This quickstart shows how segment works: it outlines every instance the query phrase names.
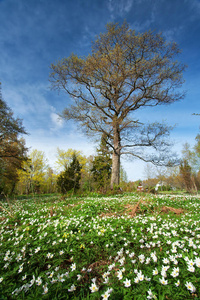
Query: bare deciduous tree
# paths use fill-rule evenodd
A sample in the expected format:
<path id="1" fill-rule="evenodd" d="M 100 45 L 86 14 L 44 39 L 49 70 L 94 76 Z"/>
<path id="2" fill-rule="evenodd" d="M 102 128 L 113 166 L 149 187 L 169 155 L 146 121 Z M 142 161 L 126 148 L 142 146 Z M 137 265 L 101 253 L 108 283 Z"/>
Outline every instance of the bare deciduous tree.
<path id="1" fill-rule="evenodd" d="M 180 51 L 175 43 L 171 42 L 167 43 L 164 39 L 161 34 L 155 34 L 150 31 L 138 34 L 125 23 L 122 26 L 112 23 L 107 25 L 107 31 L 99 35 L 92 46 L 92 52 L 86 57 L 81 58 L 73 54 L 69 57 L 61 60 L 56 64 L 51 65 L 52 72 L 50 76 L 50 80 L 53 88 L 60 90 L 64 89 L 72 98 L 73 104 L 69 105 L 62 114 L 67 120 L 71 119 L 77 121 L 86 132 L 88 134 L 97 136 L 103 133 L 107 136 L 107 141 L 112 151 L 112 165 L 111 188 L 114 184 L 118 185 L 120 177 L 120 155 L 127 154 L 143 160 L 149 162 L 164 164 L 169 161 L 169 155 L 166 157 L 166 150 L 170 143 L 164 138 L 168 136 L 172 127 L 157 123 L 149 124 L 144 124 L 137 119 L 135 115 L 136 111 L 144 107 L 154 107 L 158 105 L 166 105 L 182 99 L 185 94 L 177 89 L 183 84 L 182 76 L 185 66 L 174 59 Z M 160 152 L 160 156 L 150 151 L 146 152 L 140 149 L 146 150 L 151 148 Z"/>

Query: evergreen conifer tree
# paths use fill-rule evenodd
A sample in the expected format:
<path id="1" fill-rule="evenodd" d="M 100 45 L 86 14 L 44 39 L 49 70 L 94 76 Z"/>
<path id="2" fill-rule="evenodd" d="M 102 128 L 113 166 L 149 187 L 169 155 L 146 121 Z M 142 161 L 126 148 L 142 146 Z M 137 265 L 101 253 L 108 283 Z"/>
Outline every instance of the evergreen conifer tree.
<path id="1" fill-rule="evenodd" d="M 97 155 L 94 157 L 93 166 L 91 170 L 91 173 L 92 171 L 94 181 L 97 183 L 97 188 L 107 188 L 109 185 L 111 177 L 112 163 L 111 155 L 110 154 L 106 139 L 106 137 L 103 133 L 101 140 L 101 142 L 99 148 L 97 148 Z"/>
<path id="2" fill-rule="evenodd" d="M 64 171 L 58 176 L 57 184 L 60 189 L 61 193 L 64 194 L 69 191 L 72 190 L 74 192 L 80 188 L 81 170 L 81 166 L 77 157 L 75 153 L 73 155 L 72 161 L 69 166 L 70 167 L 66 167 Z"/>

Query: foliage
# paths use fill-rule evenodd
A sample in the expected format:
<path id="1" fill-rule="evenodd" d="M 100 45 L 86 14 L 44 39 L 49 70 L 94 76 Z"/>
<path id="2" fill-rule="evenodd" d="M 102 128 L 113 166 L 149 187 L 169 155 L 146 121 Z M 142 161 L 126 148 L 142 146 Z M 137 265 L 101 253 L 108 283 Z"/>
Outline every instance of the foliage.
<path id="1" fill-rule="evenodd" d="M 194 149 L 196 153 L 198 156 L 199 158 L 200 156 L 200 134 L 198 134 L 195 139 L 196 139 L 196 146 L 195 144 Z"/>
<path id="2" fill-rule="evenodd" d="M 21 193 L 28 193 L 26 194 L 33 193 L 40 193 L 41 189 L 41 188 L 44 184 L 45 181 L 46 171 L 48 167 L 44 152 L 36 149 L 33 149 L 29 155 L 28 154 L 28 159 L 23 165 L 23 169 L 18 171 L 19 177 L 19 181 L 18 188 Z"/>
<path id="3" fill-rule="evenodd" d="M 50 167 L 48 167 L 47 170 L 45 177 L 45 193 L 50 193 L 48 194 L 55 193 L 57 191 L 56 187 L 57 175 L 55 175 L 53 169 Z"/>
<path id="4" fill-rule="evenodd" d="M 110 184 L 111 173 L 112 165 L 112 160 L 111 158 L 109 149 L 106 142 L 107 137 L 104 135 L 102 135 L 101 142 L 99 148 L 97 148 L 97 154 L 98 155 L 94 156 L 92 169 L 91 170 L 93 177 L 93 178 L 97 185 L 96 186 L 97 189 L 102 189 L 107 190 Z"/>
<path id="5" fill-rule="evenodd" d="M 94 159 L 93 155 L 91 155 L 85 159 L 87 160 L 83 166 L 81 170 L 80 190 L 80 192 L 89 193 L 95 189 L 94 185 L 94 181 L 91 170 L 93 166 L 93 159 Z"/>
<path id="6" fill-rule="evenodd" d="M 0 171 L 0 193 L 3 192 L 6 194 L 10 193 L 11 195 L 14 191 L 15 187 L 17 180 L 18 182 L 18 177 L 17 170 L 22 168 L 22 164 L 26 159 L 26 152 L 27 150 L 25 146 L 25 141 L 19 136 L 22 134 L 26 134 L 25 130 L 20 119 L 14 117 L 13 113 L 6 103 L 2 98 L 1 91 L 1 85 L 0 88 Z"/>
<path id="7" fill-rule="evenodd" d="M 0 203 L 0 213 L 1 235 L 0 248 L 1 252 L 0 261 L 0 294 L 2 299 L 75 299 L 80 300 L 93 299 L 138 299 L 142 300 L 151 299 L 168 299 L 179 300 L 200 299 L 200 222 L 199 218 L 200 208 L 200 198 L 196 196 L 165 195 L 161 196 L 146 195 L 143 199 L 138 194 L 125 194 L 112 197 L 73 197 L 64 199 L 57 195 L 30 198 Z M 137 205 L 136 215 L 131 214 Z M 171 211 L 163 212 L 168 207 Z M 173 212 L 182 211 L 180 215 Z"/>
<path id="8" fill-rule="evenodd" d="M 81 170 L 80 171 L 81 173 L 80 186 L 83 191 L 90 191 L 92 187 L 91 176 L 90 177 L 91 161 L 91 157 L 87 157 L 83 155 L 82 151 L 75 150 L 70 148 L 66 150 L 64 150 L 57 148 L 57 153 L 56 168 L 59 172 L 59 174 L 61 170 L 63 176 L 63 171 L 65 171 L 69 166 L 73 159 L 73 155 L 75 154 L 81 166 Z"/>
<path id="9" fill-rule="evenodd" d="M 74 151 L 72 158 L 72 160 L 69 166 L 68 167 L 66 166 L 64 171 L 58 176 L 57 180 L 57 184 L 60 189 L 60 192 L 63 194 L 67 194 L 65 193 L 73 189 L 73 193 L 74 192 L 80 188 L 81 170 L 81 166 L 77 157 L 76 153 Z"/>
<path id="10" fill-rule="evenodd" d="M 180 166 L 180 173 L 182 177 L 185 184 L 186 190 L 189 192 L 191 192 L 192 188 L 191 170 L 191 168 L 187 161 L 185 160 L 184 159 Z"/>
<path id="11" fill-rule="evenodd" d="M 184 143 L 182 152 L 183 156 L 183 159 L 187 160 L 188 163 L 191 167 L 191 171 L 194 175 L 195 174 L 200 170 L 200 135 L 198 134 L 195 139 L 196 140 L 196 144 L 194 146 L 192 150 L 190 146 L 188 143 Z"/>
<path id="12" fill-rule="evenodd" d="M 198 134 L 195 139 L 196 141 L 196 143 L 194 147 L 193 158 L 193 165 L 196 173 L 198 173 L 200 170 L 200 134 Z"/>
<path id="13" fill-rule="evenodd" d="M 64 118 L 76 120 L 86 133 L 96 138 L 104 133 L 107 137 L 107 144 L 113 149 L 112 164 L 111 186 L 119 185 L 120 163 L 120 158 L 123 153 L 145 161 L 151 161 L 156 164 L 166 164 L 175 159 L 167 149 L 170 145 L 168 137 L 172 127 L 160 123 L 144 124 L 135 116 L 135 112 L 143 107 L 153 107 L 159 105 L 169 104 L 181 99 L 185 95 L 177 89 L 182 85 L 182 76 L 185 66 L 179 63 L 176 58 L 180 51 L 175 43 L 171 42 L 167 43 L 161 34 L 156 34 L 151 32 L 137 33 L 129 28 L 127 22 L 121 25 L 112 23 L 107 25 L 105 33 L 99 35 L 92 45 L 92 52 L 85 58 L 79 57 L 73 54 L 69 57 L 61 60 L 51 66 L 52 72 L 50 78 L 55 89 L 64 89 L 72 98 L 74 104 L 67 107 L 63 114 Z"/>
<path id="14" fill-rule="evenodd" d="M 58 147 L 57 150 L 57 159 L 55 163 L 56 163 L 58 171 L 59 170 L 63 171 L 69 166 L 73 159 L 74 154 L 75 154 L 81 165 L 83 170 L 85 169 L 86 161 L 87 161 L 85 156 L 81 153 L 83 152 L 73 149 L 69 148 L 67 151 L 63 150 Z"/>
<path id="15" fill-rule="evenodd" d="M 200 188 L 199 174 L 200 170 L 200 135 L 198 134 L 196 138 L 196 143 L 193 148 L 192 150 L 190 146 L 187 142 L 184 144 L 182 153 L 183 155 L 183 161 L 180 167 L 180 173 L 182 177 L 187 191 L 189 191 L 189 192 L 193 190 L 198 191 L 196 190 Z"/>
<path id="16" fill-rule="evenodd" d="M 122 185 L 128 183 L 128 179 L 127 174 L 125 170 L 121 164 L 120 169 L 120 185 Z"/>

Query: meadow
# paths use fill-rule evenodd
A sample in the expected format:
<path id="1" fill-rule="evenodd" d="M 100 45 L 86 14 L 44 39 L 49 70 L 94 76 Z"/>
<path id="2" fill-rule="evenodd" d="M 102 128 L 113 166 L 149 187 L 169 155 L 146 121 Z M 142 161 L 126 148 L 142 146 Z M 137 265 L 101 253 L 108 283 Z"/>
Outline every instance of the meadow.
<path id="1" fill-rule="evenodd" d="M 193 195 L 167 195 L 123 194 L 106 197 L 95 195 L 85 197 L 76 197 L 64 198 L 59 195 L 42 196 L 16 200 L 0 201 L 0 299 L 110 299 L 116 300 L 125 299 L 150 299 L 169 300 L 200 299 L 200 197 Z"/>

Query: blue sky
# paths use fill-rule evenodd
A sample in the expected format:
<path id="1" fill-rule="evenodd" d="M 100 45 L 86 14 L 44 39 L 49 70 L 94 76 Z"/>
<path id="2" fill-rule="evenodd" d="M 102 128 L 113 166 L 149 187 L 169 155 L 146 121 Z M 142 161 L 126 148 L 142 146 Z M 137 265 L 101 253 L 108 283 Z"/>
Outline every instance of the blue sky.
<path id="1" fill-rule="evenodd" d="M 2 92 L 3 98 L 13 110 L 15 116 L 20 117 L 29 135 L 25 137 L 27 146 L 36 149 L 44 151 L 51 166 L 54 166 L 56 148 L 66 149 L 70 148 L 83 151 L 86 156 L 94 154 L 96 145 L 78 131 L 75 124 L 62 121 L 58 119 L 58 115 L 66 107 L 68 96 L 61 92 L 60 94 L 51 90 L 49 81 L 50 65 L 64 57 L 68 57 L 72 52 L 81 56 L 88 55 L 91 50 L 91 43 L 98 34 L 105 31 L 105 25 L 109 22 L 116 22 L 123 23 L 124 18 L 132 29 L 142 32 L 150 29 L 162 33 L 168 41 L 176 41 L 183 53 L 177 59 L 188 66 L 184 74 L 185 83 L 182 88 L 186 91 L 185 99 L 172 105 L 142 110 L 138 116 L 144 120 L 157 121 L 165 120 L 170 125 L 177 125 L 170 136 L 175 143 L 174 149 L 180 155 L 183 143 L 187 142 L 194 146 L 196 136 L 199 132 L 200 118 L 191 114 L 200 110 L 200 0 L 0 0 L 0 80 L 2 84 Z M 144 177 L 144 164 L 137 161 L 130 162 L 124 161 L 122 162 L 130 180 L 135 180 Z"/>

